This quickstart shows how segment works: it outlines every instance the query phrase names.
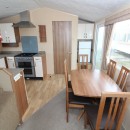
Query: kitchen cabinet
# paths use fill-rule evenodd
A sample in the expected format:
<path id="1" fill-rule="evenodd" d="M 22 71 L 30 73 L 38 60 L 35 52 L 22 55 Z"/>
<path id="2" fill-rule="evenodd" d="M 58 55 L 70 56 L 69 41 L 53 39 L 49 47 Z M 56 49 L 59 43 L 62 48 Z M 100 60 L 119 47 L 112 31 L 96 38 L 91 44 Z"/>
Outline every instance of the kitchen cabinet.
<path id="1" fill-rule="evenodd" d="M 22 122 L 22 118 L 28 107 L 28 103 L 27 94 L 25 81 L 24 76 L 23 69 L 6 69 L 2 68 L 2 70 L 0 67 L 0 84 L 1 88 L 5 91 L 12 92 L 15 94 L 15 99 L 17 100 L 15 100 L 17 105 L 19 116 L 20 122 Z"/>
<path id="2" fill-rule="evenodd" d="M 93 39 L 93 34 L 94 24 L 78 24 L 78 39 Z"/>
<path id="3" fill-rule="evenodd" d="M 5 58 L 0 58 L 0 68 L 6 68 Z"/>
<path id="4" fill-rule="evenodd" d="M 16 68 L 15 63 L 14 57 L 5 57 L 7 58 L 7 62 L 8 68 Z"/>
<path id="5" fill-rule="evenodd" d="M 42 77 L 42 78 L 46 76 L 47 74 L 46 60 L 46 54 L 42 54 L 41 56 L 34 56 L 35 72 L 35 76 L 38 77 Z"/>
<path id="6" fill-rule="evenodd" d="M 14 81 L 14 85 L 13 85 L 16 97 L 17 104 L 19 113 L 20 121 L 22 121 L 22 118 L 28 107 L 27 95 L 25 82 L 22 70 L 21 72 L 14 76 L 13 81 Z"/>
<path id="7" fill-rule="evenodd" d="M 47 41 L 46 34 L 46 26 L 44 25 L 39 25 L 39 34 L 40 42 L 46 42 Z"/>
<path id="8" fill-rule="evenodd" d="M 36 77 L 43 77 L 43 70 L 42 57 L 34 57 L 35 69 L 35 73 Z"/>
<path id="9" fill-rule="evenodd" d="M 3 41 L 2 39 L 2 43 L 16 43 L 16 41 L 14 29 L 12 25 L 14 24 L 12 23 L 4 23 L 0 24 L 0 31 Z"/>

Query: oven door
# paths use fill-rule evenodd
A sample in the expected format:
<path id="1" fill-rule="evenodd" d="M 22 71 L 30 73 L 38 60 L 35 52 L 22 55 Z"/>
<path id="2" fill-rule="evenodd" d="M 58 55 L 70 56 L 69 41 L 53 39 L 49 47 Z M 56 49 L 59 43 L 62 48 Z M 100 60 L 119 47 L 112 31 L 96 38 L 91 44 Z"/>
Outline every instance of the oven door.
<path id="1" fill-rule="evenodd" d="M 24 77 L 35 77 L 35 68 L 33 67 L 29 68 L 24 68 Z"/>
<path id="2" fill-rule="evenodd" d="M 35 71 L 33 59 L 26 59 L 28 60 L 21 59 L 17 59 L 15 60 L 16 64 L 16 68 L 23 68 L 24 70 L 24 77 L 35 77 Z"/>
<path id="3" fill-rule="evenodd" d="M 16 63 L 16 67 L 21 68 L 30 68 L 34 66 L 34 64 L 33 60 L 17 60 Z"/>

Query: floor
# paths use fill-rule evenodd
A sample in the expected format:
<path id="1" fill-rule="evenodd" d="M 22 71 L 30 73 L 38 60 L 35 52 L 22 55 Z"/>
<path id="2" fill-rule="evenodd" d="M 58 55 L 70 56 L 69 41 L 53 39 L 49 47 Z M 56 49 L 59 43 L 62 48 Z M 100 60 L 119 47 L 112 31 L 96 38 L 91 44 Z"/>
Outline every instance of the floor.
<path id="1" fill-rule="evenodd" d="M 3 90 L 1 91 L 0 89 L 0 130 L 15 130 L 15 129 L 19 122 L 19 115 L 17 109 L 16 101 L 15 96 L 13 92 L 4 92 Z"/>
<path id="2" fill-rule="evenodd" d="M 27 119 L 34 113 L 42 106 L 44 105 L 51 99 L 61 91 L 65 88 L 65 84 L 64 75 L 59 74 L 57 75 L 52 75 L 51 77 L 47 77 L 43 79 L 45 80 L 27 80 L 25 81 L 27 90 L 28 100 L 29 106 L 26 112 L 23 117 L 23 121 L 25 121 Z"/>

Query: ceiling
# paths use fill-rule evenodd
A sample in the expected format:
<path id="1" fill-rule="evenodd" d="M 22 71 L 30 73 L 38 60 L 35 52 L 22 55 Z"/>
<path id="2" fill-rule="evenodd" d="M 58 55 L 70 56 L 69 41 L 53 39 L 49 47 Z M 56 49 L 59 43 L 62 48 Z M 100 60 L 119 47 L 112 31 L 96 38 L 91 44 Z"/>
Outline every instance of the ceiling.
<path id="1" fill-rule="evenodd" d="M 21 12 L 26 10 L 30 10 L 35 9 L 41 7 L 48 7 L 54 9 L 55 9 L 69 13 L 73 14 L 78 15 L 79 18 L 82 19 L 90 21 L 97 21 L 105 17 L 122 8 L 126 6 L 130 5 L 130 0 L 0 0 L 0 18 L 6 17 L 8 16 L 15 15 Z"/>

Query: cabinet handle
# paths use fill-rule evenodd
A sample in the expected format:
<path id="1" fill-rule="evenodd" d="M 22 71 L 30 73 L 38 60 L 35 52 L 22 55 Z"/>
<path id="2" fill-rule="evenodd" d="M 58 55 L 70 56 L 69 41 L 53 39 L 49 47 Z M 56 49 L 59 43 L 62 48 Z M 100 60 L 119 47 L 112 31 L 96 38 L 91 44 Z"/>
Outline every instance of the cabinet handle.
<path id="1" fill-rule="evenodd" d="M 8 42 L 10 42 L 10 38 L 8 36 Z"/>
<path id="2" fill-rule="evenodd" d="M 6 43 L 8 41 L 6 36 Z"/>

